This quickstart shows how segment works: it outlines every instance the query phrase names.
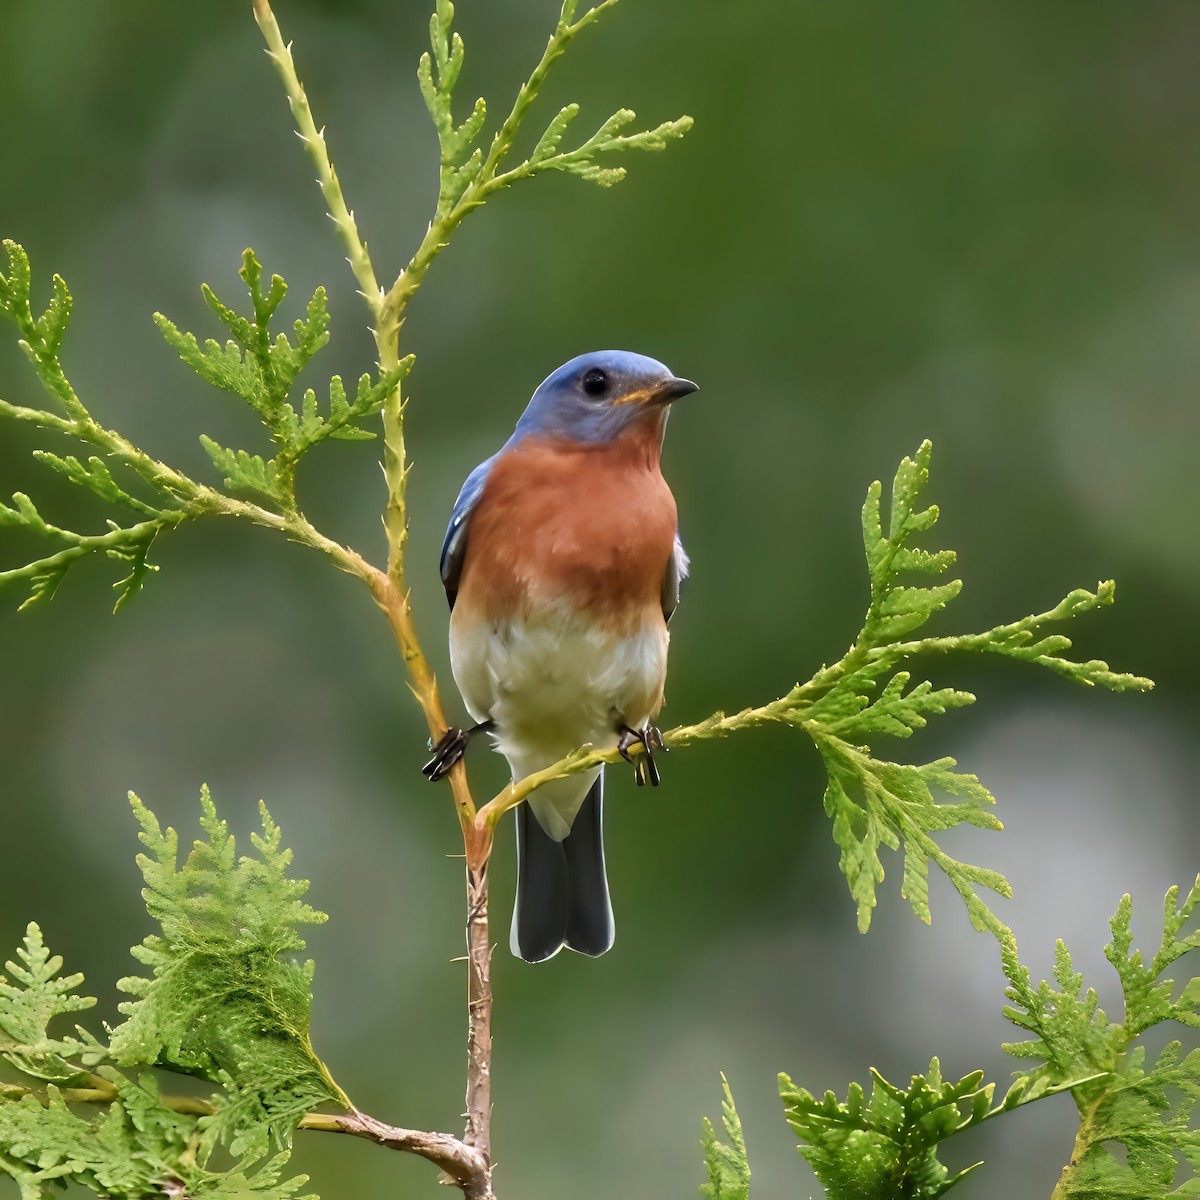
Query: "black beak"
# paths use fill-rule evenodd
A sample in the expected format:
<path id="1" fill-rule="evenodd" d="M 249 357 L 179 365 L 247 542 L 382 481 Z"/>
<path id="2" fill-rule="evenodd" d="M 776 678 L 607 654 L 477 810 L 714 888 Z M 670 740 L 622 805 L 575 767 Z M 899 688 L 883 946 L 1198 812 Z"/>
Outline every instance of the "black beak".
<path id="1" fill-rule="evenodd" d="M 680 398 L 699 390 L 699 385 L 689 380 L 681 378 L 671 378 L 663 383 L 656 389 L 655 398 L 664 403 L 671 403 Z"/>

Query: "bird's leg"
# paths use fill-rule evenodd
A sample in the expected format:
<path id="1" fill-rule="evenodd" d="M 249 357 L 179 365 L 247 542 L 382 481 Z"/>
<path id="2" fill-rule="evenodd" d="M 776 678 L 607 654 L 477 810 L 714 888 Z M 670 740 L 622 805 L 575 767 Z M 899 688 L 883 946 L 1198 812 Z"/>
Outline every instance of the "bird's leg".
<path id="1" fill-rule="evenodd" d="M 429 749 L 433 752 L 433 757 L 421 769 L 431 782 L 436 782 L 445 777 L 457 762 L 463 758 L 467 747 L 473 737 L 482 732 L 492 732 L 495 724 L 490 719 L 465 730 L 457 727 L 450 727 L 435 745 L 430 739 Z"/>
<path id="2" fill-rule="evenodd" d="M 642 787 L 647 781 L 655 788 L 661 783 L 661 776 L 653 754 L 656 749 L 669 752 L 663 741 L 661 731 L 653 725 L 647 725 L 643 731 L 637 731 L 628 726 L 621 727 L 617 748 L 620 755 L 634 766 L 636 784 Z M 629 752 L 629 748 L 636 743 L 641 743 L 644 753 L 635 761 Z"/>

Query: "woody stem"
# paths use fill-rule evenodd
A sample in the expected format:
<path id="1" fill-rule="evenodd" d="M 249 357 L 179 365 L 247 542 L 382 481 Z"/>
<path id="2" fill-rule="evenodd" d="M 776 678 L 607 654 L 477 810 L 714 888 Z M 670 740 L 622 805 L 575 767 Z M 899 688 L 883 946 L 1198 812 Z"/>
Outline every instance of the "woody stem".
<path id="1" fill-rule="evenodd" d="M 492 1001 L 490 974 L 492 952 L 488 921 L 488 857 L 480 863 L 468 862 L 466 871 L 468 899 L 467 939 L 468 955 L 468 1027 L 467 1124 L 465 1143 L 480 1152 L 489 1164 L 488 1186 L 490 1195 L 491 1071 L 492 1041 L 491 1023 Z"/>
<path id="2" fill-rule="evenodd" d="M 464 1144 L 478 1151 L 487 1165 L 485 1173 L 472 1179 L 470 1188 L 463 1187 L 469 1200 L 493 1200 L 490 1147 L 491 1121 L 492 994 L 490 980 L 491 952 L 488 918 L 488 867 L 492 844 L 492 830 L 479 830 L 463 764 L 460 760 L 448 774 L 462 828 L 466 852 L 468 1003 L 466 1107 L 467 1123 Z M 388 617 L 409 668 L 410 685 L 426 715 L 431 732 L 437 737 L 446 727 L 434 676 L 414 640 L 407 598 L 387 574 L 375 569 L 368 582 L 377 603 Z"/>

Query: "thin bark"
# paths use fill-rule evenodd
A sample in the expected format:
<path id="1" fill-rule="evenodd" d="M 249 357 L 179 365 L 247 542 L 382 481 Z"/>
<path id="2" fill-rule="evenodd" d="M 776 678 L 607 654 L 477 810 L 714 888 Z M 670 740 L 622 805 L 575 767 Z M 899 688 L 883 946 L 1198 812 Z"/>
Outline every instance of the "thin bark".
<path id="1" fill-rule="evenodd" d="M 461 1188 L 467 1200 L 494 1200 L 491 1185 L 491 1166 L 486 1156 L 477 1149 L 450 1135 L 390 1126 L 367 1114 L 356 1111 L 340 1114 L 309 1114 L 302 1119 L 300 1128 L 348 1134 L 366 1139 L 388 1148 L 416 1154 L 434 1163 L 444 1171 L 448 1182 Z"/>
<path id="2" fill-rule="evenodd" d="M 425 1158 L 444 1170 L 446 1183 L 460 1187 L 467 1200 L 495 1200 L 491 1185 L 491 1165 L 486 1152 L 472 1144 L 447 1134 L 392 1126 L 352 1107 L 347 1113 L 308 1113 L 298 1122 L 301 1129 L 348 1134 L 372 1141 L 387 1148 L 412 1153 Z M 58 1088 L 58 1096 L 69 1103 L 111 1104 L 119 1099 L 119 1092 L 109 1081 L 97 1076 L 88 1076 L 89 1087 Z M 210 1101 L 198 1098 L 163 1095 L 160 1102 L 171 1111 L 206 1117 L 217 1111 Z M 0 1100 L 18 1101 L 29 1095 L 45 1107 L 49 1102 L 48 1092 L 20 1085 L 0 1083 Z"/>
<path id="3" fill-rule="evenodd" d="M 466 873 L 468 898 L 467 939 L 468 955 L 468 1070 L 466 1096 L 467 1118 L 466 1143 L 479 1151 L 490 1164 L 492 1035 L 491 1030 L 492 998 L 490 975 L 492 951 L 488 920 L 488 859 L 486 855 L 480 862 L 468 861 Z"/>

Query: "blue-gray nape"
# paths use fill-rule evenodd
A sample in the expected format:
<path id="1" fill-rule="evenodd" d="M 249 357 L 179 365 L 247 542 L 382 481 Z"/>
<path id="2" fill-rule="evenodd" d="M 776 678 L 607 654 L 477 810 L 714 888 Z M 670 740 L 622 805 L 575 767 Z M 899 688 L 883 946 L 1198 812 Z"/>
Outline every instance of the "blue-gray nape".
<path id="1" fill-rule="evenodd" d="M 576 357 L 557 369 L 537 388 L 516 427 L 514 441 L 533 433 L 554 434 L 580 441 L 601 442 L 615 438 L 645 413 L 640 403 L 623 403 L 628 397 L 641 393 L 649 394 L 677 382 L 669 369 L 661 362 L 632 352 L 611 350 L 594 352 Z"/>

